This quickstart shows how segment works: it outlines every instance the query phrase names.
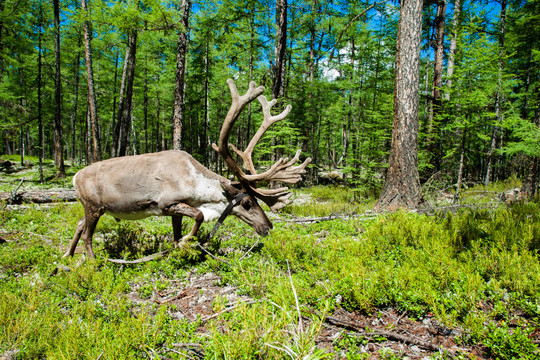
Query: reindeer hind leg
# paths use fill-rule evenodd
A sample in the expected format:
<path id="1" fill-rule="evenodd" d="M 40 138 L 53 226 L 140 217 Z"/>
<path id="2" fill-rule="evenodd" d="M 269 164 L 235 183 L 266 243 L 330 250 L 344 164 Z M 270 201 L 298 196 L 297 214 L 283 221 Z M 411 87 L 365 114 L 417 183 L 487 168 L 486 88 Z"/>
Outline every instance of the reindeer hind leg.
<path id="1" fill-rule="evenodd" d="M 85 225 L 84 230 L 82 233 L 82 238 L 84 242 L 86 250 L 87 256 L 91 259 L 95 258 L 93 251 L 92 244 L 92 239 L 95 229 L 101 215 L 93 216 L 94 215 L 89 216 L 88 213 L 85 217 Z"/>

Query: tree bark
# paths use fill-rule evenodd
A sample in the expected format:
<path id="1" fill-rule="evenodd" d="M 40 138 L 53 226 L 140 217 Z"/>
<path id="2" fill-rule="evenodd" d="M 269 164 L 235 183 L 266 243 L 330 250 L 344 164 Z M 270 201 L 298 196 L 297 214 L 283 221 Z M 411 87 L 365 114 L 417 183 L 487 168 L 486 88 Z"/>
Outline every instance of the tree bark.
<path id="1" fill-rule="evenodd" d="M 527 173 L 525 178 L 524 178 L 521 190 L 528 198 L 532 200 L 538 193 L 540 182 L 540 156 L 529 156 L 529 165 Z M 535 112 L 533 121 L 536 126 L 540 128 L 540 100 L 539 100 L 537 108 Z"/>
<path id="2" fill-rule="evenodd" d="M 435 20 L 435 25 L 436 29 L 435 36 L 435 52 L 432 89 L 432 96 L 430 100 L 429 116 L 428 121 L 429 126 L 428 133 L 428 147 L 432 163 L 435 170 L 439 170 L 442 156 L 440 148 L 440 141 L 439 127 L 435 123 L 436 116 L 440 113 L 441 108 L 442 90 L 441 92 L 442 84 L 444 45 L 445 16 L 446 14 L 447 0 L 437 0 L 437 12 Z"/>
<path id="3" fill-rule="evenodd" d="M 99 125 L 94 82 L 93 65 L 91 47 L 92 31 L 90 22 L 88 19 L 89 15 L 86 0 L 81 0 L 81 7 L 87 18 L 84 22 L 83 26 L 85 46 L 85 58 L 87 70 L 88 96 L 88 109 L 90 118 L 92 137 L 92 142 L 93 146 L 92 157 L 88 159 L 91 162 L 96 162 L 101 160 L 101 147 Z"/>
<path id="4" fill-rule="evenodd" d="M 118 125 L 120 130 L 118 149 L 117 156 L 125 156 L 129 145 L 129 136 L 131 128 L 131 116 L 133 93 L 133 89 L 135 73 L 136 52 L 137 46 L 137 30 L 133 29 L 129 31 L 128 38 L 128 50 L 126 54 L 127 74 L 126 84 L 125 85 L 126 91 L 123 103 L 121 108 L 119 108 L 119 115 L 121 118 Z"/>
<path id="5" fill-rule="evenodd" d="M 42 203 L 65 202 L 70 202 L 77 201 L 77 195 L 75 190 L 62 190 L 54 191 L 44 190 L 42 191 L 27 191 L 21 192 L 14 194 L 7 192 L 0 192 L 0 201 L 5 201 L 9 205 L 13 205 L 25 203 Z"/>
<path id="6" fill-rule="evenodd" d="M 450 91 L 452 87 L 453 82 L 453 78 L 455 59 L 455 53 L 457 48 L 457 44 L 458 32 L 460 24 L 460 16 L 462 4 L 461 0 L 455 0 L 453 13 L 452 26 L 452 34 L 449 48 L 447 66 L 447 79 L 446 81 L 447 91 L 444 95 L 444 99 L 449 102 L 450 98 Z"/>
<path id="7" fill-rule="evenodd" d="M 79 66 L 81 53 L 78 51 L 73 65 L 74 67 L 74 101 L 71 116 L 71 146 L 70 157 L 73 164 L 76 157 L 76 132 L 78 104 L 79 85 L 80 75 L 80 70 Z M 82 39 L 79 32 L 79 37 L 78 42 L 80 47 Z"/>
<path id="8" fill-rule="evenodd" d="M 393 126 L 389 165 L 384 187 L 375 209 L 395 210 L 400 207 L 411 209 L 416 209 L 422 201 L 418 170 L 418 141 L 419 75 L 422 14 L 422 0 L 402 0 L 401 5 L 397 39 L 397 49 L 395 73 Z"/>
<path id="9" fill-rule="evenodd" d="M 503 0 L 501 2 L 500 24 L 499 41 L 499 59 L 498 80 L 495 107 L 496 119 L 496 123 L 493 129 L 490 147 L 487 156 L 486 172 L 484 179 L 484 185 L 489 185 L 491 178 L 491 174 L 493 163 L 494 153 L 496 146 L 497 138 L 499 130 L 499 126 L 502 122 L 502 112 L 501 108 L 503 99 L 502 88 L 502 75 L 504 64 L 505 45 L 504 42 L 506 18 L 506 11 L 507 1 Z"/>
<path id="10" fill-rule="evenodd" d="M 144 152 L 148 154 L 148 103 L 149 99 L 148 94 L 149 89 L 148 84 L 148 60 L 146 56 L 145 58 L 145 62 L 144 95 L 143 103 L 144 119 Z"/>
<path id="11" fill-rule="evenodd" d="M 59 4 L 59 0 L 53 0 L 54 16 L 55 40 L 55 115 L 54 126 L 55 148 L 55 160 L 57 168 L 57 177 L 65 177 L 65 171 L 63 155 L 62 117 L 61 119 L 62 113 L 61 74 L 60 39 L 60 25 Z"/>
<path id="12" fill-rule="evenodd" d="M 130 51 L 129 46 L 126 49 L 123 68 L 121 81 L 119 94 L 118 99 L 118 108 L 116 116 L 117 116 L 116 122 L 114 128 L 113 139 L 111 153 L 111 157 L 117 157 L 118 155 L 121 130 L 122 127 L 124 103 L 125 101 L 125 91 L 127 79 L 128 75 L 127 76 L 129 66 L 128 63 L 129 53 Z"/>
<path id="13" fill-rule="evenodd" d="M 287 0 L 276 0 L 276 18 L 277 32 L 275 46 L 275 57 L 273 71 L 273 76 L 272 95 L 274 99 L 278 99 L 284 96 L 286 65 L 286 54 L 287 32 L 287 9 L 288 7 Z"/>
<path id="14" fill-rule="evenodd" d="M 43 152 L 43 130 L 42 107 L 42 87 L 43 83 L 42 74 L 42 27 L 43 15 L 41 5 L 40 7 L 40 11 L 38 29 L 38 66 L 37 89 L 37 95 L 38 97 L 37 102 L 38 110 L 37 108 L 38 126 L 38 149 L 39 165 L 40 183 L 43 183 L 44 179 L 43 170 L 43 159 L 44 155 Z"/>
<path id="15" fill-rule="evenodd" d="M 0 18 L 0 54 L 4 53 L 3 52 L 3 33 L 4 23 L 2 18 Z M 4 57 L 0 55 L 0 82 L 1 82 L 3 78 L 4 68 Z M 0 14 L 4 12 L 5 4 L 6 0 L 0 0 Z"/>
<path id="16" fill-rule="evenodd" d="M 181 11 L 181 19 L 182 27 L 179 31 L 177 46 L 177 59 L 175 79 L 175 97 L 173 123 L 173 148 L 176 150 L 180 150 L 182 146 L 182 127 L 185 117 L 185 82 L 186 60 L 189 42 L 189 20 L 191 8 L 191 0 L 182 0 Z"/>

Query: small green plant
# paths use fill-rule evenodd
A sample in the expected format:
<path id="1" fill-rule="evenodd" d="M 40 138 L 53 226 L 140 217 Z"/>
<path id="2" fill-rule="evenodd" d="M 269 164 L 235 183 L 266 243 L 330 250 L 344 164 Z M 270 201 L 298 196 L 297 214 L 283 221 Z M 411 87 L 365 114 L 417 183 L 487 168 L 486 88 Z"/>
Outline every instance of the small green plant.
<path id="1" fill-rule="evenodd" d="M 171 246 L 167 240 L 167 236 L 163 236 L 148 232 L 140 222 L 125 221 L 119 223 L 117 229 L 103 234 L 104 241 L 103 244 L 104 250 L 108 253 L 110 257 L 117 258 L 129 258 L 135 256 L 142 256 L 157 252 L 163 247 Z"/>
<path id="2" fill-rule="evenodd" d="M 528 329 L 522 329 L 518 327 L 513 329 L 511 329 L 506 323 L 502 322 L 498 324 L 490 323 L 486 329 L 483 342 L 488 349 L 488 355 L 493 358 L 504 360 L 509 359 L 536 359 L 538 356 L 538 349 L 536 345 L 531 342 L 530 336 L 532 331 Z"/>
<path id="3" fill-rule="evenodd" d="M 348 360 L 362 360 L 367 359 L 371 356 L 366 352 L 363 347 L 368 344 L 369 340 L 361 335 L 355 334 L 356 333 L 343 332 L 333 343 L 334 348 L 340 356 L 344 356 Z"/>

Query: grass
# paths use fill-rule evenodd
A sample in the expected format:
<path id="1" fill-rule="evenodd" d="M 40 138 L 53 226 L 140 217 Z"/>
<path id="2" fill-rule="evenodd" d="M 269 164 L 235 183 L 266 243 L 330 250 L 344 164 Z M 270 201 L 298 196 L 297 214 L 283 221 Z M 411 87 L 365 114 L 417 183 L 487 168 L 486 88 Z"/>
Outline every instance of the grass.
<path id="1" fill-rule="evenodd" d="M 23 166 L 20 162 L 20 156 L 14 155 L 0 155 L 0 161 L 10 161 L 13 165 L 14 172 L 6 176 L 0 177 L 0 192 L 10 192 L 14 191 L 22 180 L 24 181 L 18 191 L 29 190 L 37 190 L 53 188 L 72 188 L 71 179 L 73 176 L 82 166 L 76 166 L 67 161 L 65 162 L 66 174 L 66 178 L 56 178 L 56 168 L 53 160 L 47 159 L 43 159 L 43 174 L 44 182 L 40 184 L 39 161 L 38 157 L 32 156 L 26 156 Z"/>
<path id="2" fill-rule="evenodd" d="M 540 203 L 520 203 L 488 210 L 468 210 L 431 216 L 400 212 L 379 216 L 367 221 L 339 219 L 308 224 L 274 221 L 274 230 L 240 262 L 240 258 L 258 238 L 247 225 L 233 218 L 227 220 L 210 247 L 228 261 L 228 265 L 206 256 L 196 249 L 177 250 L 161 260 L 130 266 L 123 266 L 103 261 L 107 256 L 136 258 L 170 244 L 170 219 L 150 218 L 137 222 L 116 223 L 111 217 L 103 217 L 98 226 L 94 245 L 98 259 L 76 267 L 80 255 L 71 260 L 61 258 L 82 213 L 80 204 L 58 204 L 45 209 L 35 206 L 0 210 L 0 235 L 9 241 L 0 246 L 0 354 L 16 350 L 20 359 L 159 358 L 185 359 L 195 353 L 173 344 L 199 344 L 205 358 L 317 359 L 328 358 L 366 359 L 365 338 L 345 333 L 330 347 L 319 349 L 316 340 L 322 329 L 324 314 L 331 314 L 340 308 L 368 314 L 391 306 L 413 318 L 432 317 L 449 327 L 462 329 L 459 338 L 463 346 L 474 344 L 483 346 L 488 357 L 502 359 L 537 359 L 539 350 L 530 338 L 540 328 L 540 265 L 538 255 L 540 244 Z M 219 274 L 222 283 L 237 286 L 239 292 L 254 299 L 253 304 L 242 303 L 209 322 L 180 320 L 171 315 L 177 310 L 173 304 L 160 304 L 150 300 L 154 291 L 164 291 L 193 274 L 204 274 L 210 272 Z M 333 213 L 358 214 L 370 209 L 375 200 L 367 200 L 362 204 L 351 202 L 353 192 L 339 186 L 296 190 L 295 196 L 306 203 L 288 207 L 286 216 L 327 216 Z M 225 297 L 215 297 L 212 307 L 218 312 L 230 305 Z M 399 358 L 387 348 L 376 356 L 387 359 Z M 134 302 L 129 295 L 134 292 L 147 301 Z M 304 319 L 300 322 L 297 312 L 297 300 Z M 204 225 L 202 236 L 211 228 Z"/>

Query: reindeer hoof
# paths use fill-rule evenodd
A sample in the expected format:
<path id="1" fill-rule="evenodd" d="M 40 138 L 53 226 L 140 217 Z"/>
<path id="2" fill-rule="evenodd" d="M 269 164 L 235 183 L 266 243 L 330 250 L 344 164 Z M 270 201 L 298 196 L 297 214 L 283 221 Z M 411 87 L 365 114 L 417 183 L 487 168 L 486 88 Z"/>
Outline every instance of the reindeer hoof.
<path id="1" fill-rule="evenodd" d="M 194 236 L 186 235 L 180 239 L 180 241 L 175 242 L 175 247 L 178 248 L 182 248 L 186 246 L 193 237 Z"/>

